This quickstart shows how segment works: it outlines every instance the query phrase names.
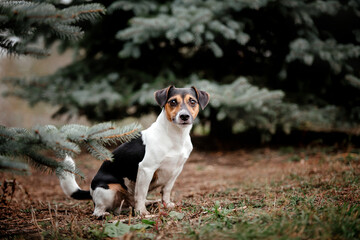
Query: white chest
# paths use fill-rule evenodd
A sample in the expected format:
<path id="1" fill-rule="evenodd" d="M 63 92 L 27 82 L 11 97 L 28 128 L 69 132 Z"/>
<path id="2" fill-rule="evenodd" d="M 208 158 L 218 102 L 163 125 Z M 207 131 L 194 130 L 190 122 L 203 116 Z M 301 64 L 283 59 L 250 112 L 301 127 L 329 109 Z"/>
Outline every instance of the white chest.
<path id="1" fill-rule="evenodd" d="M 173 171 L 183 166 L 188 158 L 190 153 L 184 152 L 179 152 L 176 154 L 172 154 L 164 157 L 164 158 L 162 161 L 162 162 L 159 167 L 159 170 L 169 171 Z"/>
<path id="2" fill-rule="evenodd" d="M 163 185 L 167 182 L 171 180 L 169 179 L 175 178 L 179 175 L 183 168 L 183 167 L 191 152 L 191 149 L 187 148 L 187 149 L 182 148 L 184 149 L 175 149 L 168 152 L 164 157 L 161 162 L 161 163 L 156 171 L 157 178 L 156 183 L 156 185 Z"/>
<path id="3" fill-rule="evenodd" d="M 150 172 L 154 172 L 154 177 L 151 186 L 154 187 L 161 186 L 167 183 L 175 180 L 180 173 L 193 148 L 189 134 L 192 126 L 181 128 L 168 122 L 163 114 L 161 114 L 153 125 L 149 128 L 143 131 L 142 134 L 143 141 L 145 145 L 145 155 L 143 160 L 140 164 L 139 167 L 146 169 Z"/>

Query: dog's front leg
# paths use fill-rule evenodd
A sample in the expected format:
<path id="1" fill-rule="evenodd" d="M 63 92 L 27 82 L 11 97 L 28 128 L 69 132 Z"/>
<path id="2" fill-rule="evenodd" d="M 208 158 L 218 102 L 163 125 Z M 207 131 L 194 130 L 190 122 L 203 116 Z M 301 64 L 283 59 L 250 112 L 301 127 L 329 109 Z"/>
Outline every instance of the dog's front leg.
<path id="1" fill-rule="evenodd" d="M 139 166 L 136 183 L 135 188 L 135 211 L 141 215 L 144 216 L 144 215 L 148 215 L 149 213 L 146 209 L 145 202 L 146 204 L 146 199 L 149 187 L 151 181 L 156 168 L 147 166 L 143 163 L 140 163 Z"/>
<path id="2" fill-rule="evenodd" d="M 182 170 L 182 166 L 180 169 L 179 168 L 170 179 L 164 186 L 161 191 L 162 195 L 162 201 L 165 207 L 169 209 L 171 209 L 175 207 L 175 205 L 171 200 L 171 191 L 177 178 L 181 172 Z"/>

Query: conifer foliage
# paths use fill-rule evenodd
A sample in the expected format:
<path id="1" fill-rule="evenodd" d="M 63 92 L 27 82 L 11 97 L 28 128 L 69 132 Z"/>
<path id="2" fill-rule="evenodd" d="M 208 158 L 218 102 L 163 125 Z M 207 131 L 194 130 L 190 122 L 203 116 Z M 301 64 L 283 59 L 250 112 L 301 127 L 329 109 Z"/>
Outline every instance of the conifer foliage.
<path id="1" fill-rule="evenodd" d="M 40 47 L 33 46 L 33 44 L 38 44 L 42 37 L 48 44 L 58 38 L 66 40 L 78 40 L 82 37 L 84 33 L 81 28 L 77 24 L 84 21 L 93 21 L 98 19 L 106 11 L 102 5 L 96 3 L 67 6 L 63 4 L 59 0 L 47 1 L 40 1 L 36 0 L 30 1 L 20 0 L 16 1 L 12 0 L 5 1 L 0 1 L 0 46 L 3 52 L 13 55 L 28 55 L 36 57 L 43 57 L 49 55 L 48 51 Z M 84 1 L 76 1 L 79 2 L 86 2 Z"/>
<path id="2" fill-rule="evenodd" d="M 212 97 L 210 108 L 204 112 L 211 122 L 211 128 L 225 124 L 242 125 L 274 133 L 278 129 L 289 130 L 295 128 L 316 130 L 350 128 L 357 127 L 360 120 L 360 74 L 358 70 L 360 55 L 360 3 L 355 0 L 311 0 L 307 1 L 301 0 L 175 0 L 169 1 L 151 0 L 106 0 L 101 2 L 107 9 L 106 15 L 87 30 L 82 39 L 74 44 L 64 40 L 62 46 L 80 49 L 77 60 L 50 76 L 30 79 L 13 79 L 9 81 L 15 87 L 11 93 L 34 104 L 43 101 L 59 106 L 58 114 L 81 114 L 92 120 L 101 121 L 141 114 L 154 109 L 153 102 L 149 100 L 155 90 L 174 84 L 178 86 L 201 85 L 208 88 Z M 224 98 L 221 92 L 226 92 L 234 101 Z"/>
<path id="3" fill-rule="evenodd" d="M 11 170 L 18 172 L 27 171 L 27 165 L 20 162 L 28 162 L 32 165 L 41 170 L 52 172 L 73 171 L 73 167 L 64 165 L 64 162 L 55 160 L 56 157 L 62 159 L 67 155 L 71 156 L 78 155 L 81 151 L 81 147 L 85 148 L 96 158 L 103 161 L 108 160 L 112 160 L 112 153 L 105 147 L 115 143 L 123 143 L 139 136 L 139 132 L 141 127 L 137 124 L 133 124 L 120 128 L 109 122 L 97 124 L 91 127 L 76 124 L 66 125 L 59 128 L 52 125 L 32 127 L 31 131 L 23 128 L 8 128 L 4 126 L 0 126 L 0 169 Z"/>
<path id="4" fill-rule="evenodd" d="M 105 147 L 111 144 L 126 142 L 139 136 L 140 126 L 136 124 L 131 124 L 123 127 L 119 127 L 107 121 L 90 127 L 75 124 L 63 126 L 59 128 L 51 125 L 34 127 L 30 130 L 22 128 L 11 128 L 0 125 L 0 170 L 9 170 L 20 173 L 29 171 L 27 162 L 41 170 L 61 174 L 64 170 L 80 174 L 73 166 L 68 166 L 61 161 L 57 161 L 56 158 L 63 158 L 67 155 L 72 156 L 79 154 L 83 147 L 96 158 L 103 161 L 112 159 L 112 153 Z M 76 42 L 85 34 L 79 24 L 86 22 L 94 22 L 105 12 L 105 8 L 100 4 L 86 1 L 71 1 L 71 6 L 64 4 L 60 0 L 49 1 L 22 1 L 0 1 L 0 50 L 10 55 L 28 55 L 36 57 L 43 57 L 49 54 L 46 49 L 50 44 L 59 39 L 65 42 Z M 41 46 L 40 39 L 45 43 L 45 48 Z M 39 91 L 38 96 L 44 95 Z"/>

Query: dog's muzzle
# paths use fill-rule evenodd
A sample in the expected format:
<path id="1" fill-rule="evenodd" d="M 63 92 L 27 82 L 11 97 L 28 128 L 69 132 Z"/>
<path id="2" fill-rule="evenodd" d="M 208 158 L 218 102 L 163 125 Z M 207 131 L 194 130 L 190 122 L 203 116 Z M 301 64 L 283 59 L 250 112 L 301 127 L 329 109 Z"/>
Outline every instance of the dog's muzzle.
<path id="1" fill-rule="evenodd" d="M 176 124 L 183 125 L 189 125 L 193 123 L 193 119 L 191 115 L 188 111 L 184 110 L 180 110 L 176 116 L 175 121 Z"/>

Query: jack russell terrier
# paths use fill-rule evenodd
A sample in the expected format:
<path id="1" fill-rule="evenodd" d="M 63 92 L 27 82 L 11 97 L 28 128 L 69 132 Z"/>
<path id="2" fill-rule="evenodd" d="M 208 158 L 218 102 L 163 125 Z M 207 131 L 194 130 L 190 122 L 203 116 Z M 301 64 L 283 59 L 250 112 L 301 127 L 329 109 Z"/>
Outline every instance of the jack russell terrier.
<path id="1" fill-rule="evenodd" d="M 119 215 L 122 207 L 131 207 L 135 208 L 135 212 L 143 216 L 149 214 L 146 208 L 146 204 L 151 202 L 146 199 L 148 192 L 153 190 L 161 186 L 162 202 L 166 208 L 172 208 L 176 205 L 170 200 L 171 191 L 175 182 L 181 171 L 193 148 L 189 134 L 200 107 L 204 109 L 209 102 L 209 94 L 204 91 L 197 90 L 195 87 L 187 88 L 176 88 L 170 85 L 169 87 L 155 92 L 155 99 L 162 109 L 162 110 L 156 121 L 147 129 L 141 132 L 141 137 L 135 139 L 116 148 L 113 153 L 113 161 L 104 161 L 91 183 L 91 188 L 89 191 L 81 190 L 75 180 L 75 176 L 68 172 L 58 175 L 61 186 L 65 194 L 75 199 L 83 200 L 92 199 L 95 205 L 93 215 L 97 217 L 102 217 L 110 213 L 106 212 L 112 210 Z M 66 157 L 64 161 L 71 165 L 75 168 L 75 164 L 71 157 Z"/>

